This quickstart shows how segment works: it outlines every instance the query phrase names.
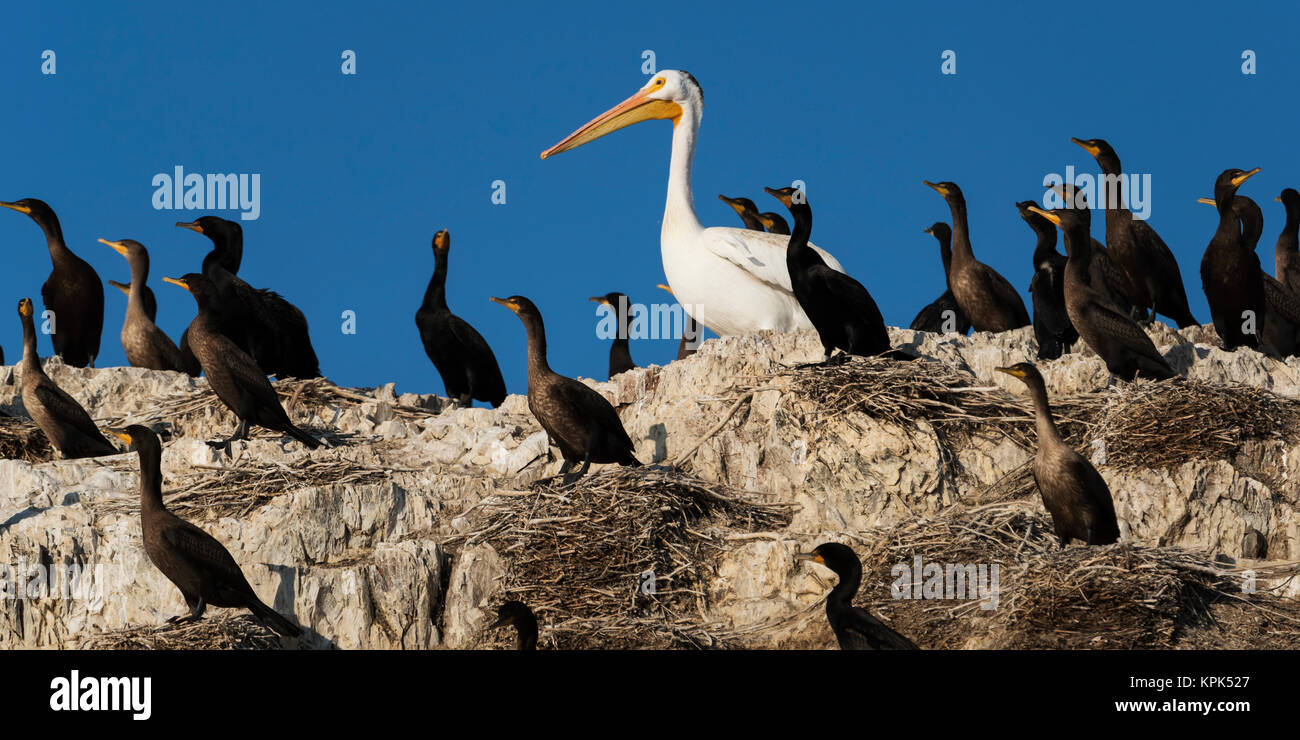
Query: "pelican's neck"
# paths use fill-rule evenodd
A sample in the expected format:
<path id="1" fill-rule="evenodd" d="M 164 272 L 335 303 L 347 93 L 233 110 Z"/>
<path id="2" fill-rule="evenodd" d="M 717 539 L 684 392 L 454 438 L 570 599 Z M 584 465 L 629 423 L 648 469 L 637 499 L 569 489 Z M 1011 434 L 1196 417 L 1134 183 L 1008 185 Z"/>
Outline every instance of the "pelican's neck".
<path id="1" fill-rule="evenodd" d="M 662 229 L 664 233 L 672 231 L 698 231 L 703 229 L 694 210 L 691 175 L 695 145 L 702 113 L 693 104 L 682 104 L 682 115 L 674 124 L 667 197 Z"/>

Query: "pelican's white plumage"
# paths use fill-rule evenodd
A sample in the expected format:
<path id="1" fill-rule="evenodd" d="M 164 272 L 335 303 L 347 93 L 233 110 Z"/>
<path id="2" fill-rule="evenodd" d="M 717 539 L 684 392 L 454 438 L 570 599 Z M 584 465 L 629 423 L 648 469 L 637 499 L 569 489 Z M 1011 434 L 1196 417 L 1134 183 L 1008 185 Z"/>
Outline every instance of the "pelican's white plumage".
<path id="1" fill-rule="evenodd" d="M 542 154 L 542 158 L 572 149 L 633 123 L 654 119 L 673 120 L 673 134 L 667 198 L 661 232 L 661 254 L 665 275 L 677 300 L 696 321 L 720 335 L 744 334 L 762 330 L 789 331 L 812 327 L 793 294 L 785 257 L 789 237 L 730 227 L 702 227 L 695 212 L 691 184 L 691 167 L 703 108 L 701 87 L 689 73 L 664 69 L 634 95 L 582 127 Z M 814 246 L 831 268 L 844 271 L 838 260 L 823 250 Z"/>

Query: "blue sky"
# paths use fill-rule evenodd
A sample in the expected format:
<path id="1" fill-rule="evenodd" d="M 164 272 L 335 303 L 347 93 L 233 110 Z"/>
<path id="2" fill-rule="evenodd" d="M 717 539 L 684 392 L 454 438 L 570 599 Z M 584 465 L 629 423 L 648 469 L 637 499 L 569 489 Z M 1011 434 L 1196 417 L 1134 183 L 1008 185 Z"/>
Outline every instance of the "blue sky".
<path id="1" fill-rule="evenodd" d="M 891 325 L 904 325 L 943 289 L 937 248 L 922 228 L 949 217 L 943 201 L 920 180 L 955 180 L 968 195 L 974 251 L 1023 290 L 1029 284 L 1033 237 L 1013 203 L 1041 197 L 1046 173 L 1096 169 L 1069 137 L 1109 139 L 1129 171 L 1152 174 L 1152 223 L 1177 254 L 1196 318 L 1210 321 L 1198 275 L 1200 256 L 1215 228 L 1214 210 L 1195 203 L 1225 167 L 1264 168 L 1242 191 L 1261 202 L 1267 219 L 1260 254 L 1269 271 L 1282 210 L 1271 198 L 1300 181 L 1297 12 L 1293 4 L 1099 3 L 994 9 L 988 3 L 862 4 L 501 3 L 411 8 L 409 3 L 325 3 L 282 8 L 235 2 L 200 10 L 171 3 L 87 4 L 15 3 L 0 30 L 1 200 L 41 197 L 58 211 L 70 246 L 107 279 L 127 280 L 126 261 L 94 239 L 136 238 L 150 248 L 162 327 L 176 337 L 193 316 L 192 299 L 160 278 L 197 270 L 208 241 L 172 225 L 201 213 L 154 210 L 152 177 L 180 165 L 190 172 L 261 173 L 261 217 L 245 224 L 244 279 L 279 291 L 306 312 L 324 373 L 340 384 L 369 386 L 396 380 L 399 391 L 442 392 L 442 383 L 424 354 L 412 319 L 432 269 L 431 236 L 441 227 L 453 234 L 449 302 L 493 345 L 512 393 L 526 388 L 523 332 L 516 317 L 486 298 L 520 293 L 534 299 L 546 317 L 553 367 L 564 374 L 605 377 L 608 344 L 596 338 L 593 296 L 618 289 L 643 302 L 664 300 L 658 242 L 671 132 L 667 122 L 643 123 L 543 163 L 537 154 L 644 84 L 642 50 L 654 50 L 658 67 L 687 69 L 701 81 L 706 101 L 694 176 L 697 210 L 706 225 L 739 224 L 715 194 L 744 195 L 778 211 L 761 187 L 804 179 L 817 217 L 814 237 L 870 289 Z M 0 216 L 5 265 L 0 308 L 38 294 L 50 268 L 43 240 L 31 220 L 6 210 Z M 126 363 L 118 337 L 126 297 L 109 289 L 100 366 Z M 675 355 L 675 340 L 634 342 L 637 363 L 667 362 Z M 18 318 L 0 319 L 0 340 L 11 363 L 22 351 Z M 357 51 L 357 76 L 341 75 L 342 50 Z M 939 74 L 944 49 L 957 53 L 957 75 Z M 1258 75 L 1240 73 L 1245 48 L 1257 53 Z M 39 72 L 44 49 L 57 53 L 57 75 Z M 357 312 L 357 334 L 341 333 L 343 310 Z M 506 182 L 506 205 L 491 203 L 493 180 Z"/>

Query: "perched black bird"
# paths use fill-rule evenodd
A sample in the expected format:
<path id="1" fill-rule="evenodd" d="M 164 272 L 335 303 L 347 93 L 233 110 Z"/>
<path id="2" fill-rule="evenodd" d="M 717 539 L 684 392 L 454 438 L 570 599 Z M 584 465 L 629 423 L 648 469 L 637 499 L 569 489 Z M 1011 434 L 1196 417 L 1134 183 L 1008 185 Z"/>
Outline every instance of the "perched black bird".
<path id="1" fill-rule="evenodd" d="M 818 333 L 824 348 L 824 361 L 829 360 L 836 347 L 852 355 L 871 356 L 891 352 L 890 339 L 878 306 L 862 284 L 846 274 L 830 268 L 808 245 L 812 227 L 812 210 L 798 189 L 786 187 L 781 189 L 765 188 L 767 192 L 786 205 L 794 219 L 795 225 L 787 248 L 786 259 L 794 295 Z"/>
<path id="2" fill-rule="evenodd" d="M 1034 232 L 1037 240 L 1033 255 L 1034 275 L 1029 286 L 1034 311 L 1033 324 L 1038 346 L 1038 356 L 1040 360 L 1056 359 L 1069 350 L 1072 344 L 1078 340 L 1078 334 L 1071 323 L 1065 306 L 1064 287 L 1067 258 L 1056 251 L 1057 229 L 1050 221 L 1031 211 L 1032 201 L 1024 201 L 1016 204 L 1022 218 Z"/>
<path id="3" fill-rule="evenodd" d="M 637 367 L 630 355 L 629 338 L 630 314 L 630 305 L 628 297 L 620 292 L 612 292 L 602 296 L 593 296 L 588 300 L 610 307 L 617 321 L 617 333 L 610 350 L 608 376 L 611 380 L 616 375 Z"/>
<path id="4" fill-rule="evenodd" d="M 1089 284 L 1092 239 L 1089 235 L 1090 213 L 1087 208 L 1062 208 L 1050 212 L 1031 206 L 1029 210 L 1046 218 L 1063 231 L 1067 257 L 1065 280 L 1065 297 L 1068 316 L 1084 342 L 1100 356 L 1111 373 L 1125 380 L 1131 380 L 1139 374 L 1156 379 L 1171 378 L 1176 374 L 1156 348 L 1150 338 L 1129 314 L 1111 303 Z"/>
<path id="5" fill-rule="evenodd" d="M 434 271 L 415 319 L 426 354 L 442 377 L 447 395 L 462 406 L 470 406 L 473 400 L 480 400 L 498 408 L 507 396 L 506 386 L 494 354 L 484 338 L 472 326 L 449 310 L 445 290 L 448 268 L 450 233 L 444 229 L 435 234 L 432 244 L 435 261 Z"/>
<path id="6" fill-rule="evenodd" d="M 144 294 L 149 268 L 149 256 L 145 246 L 134 240 L 110 241 L 102 238 L 98 241 L 110 247 L 127 259 L 132 275 L 131 287 L 128 293 L 128 304 L 121 334 L 121 340 L 128 360 L 133 367 L 182 372 L 189 370 L 179 348 L 154 322 L 148 315 L 144 303 Z"/>
<path id="7" fill-rule="evenodd" d="M 318 359 L 311 342 L 307 320 L 300 310 L 277 293 L 267 289 L 255 289 L 236 275 L 242 262 L 243 244 L 242 227 L 236 222 L 213 216 L 204 216 L 191 223 L 179 222 L 175 225 L 207 236 L 214 246 L 203 262 L 203 274 L 212 281 L 217 290 L 214 310 L 220 330 L 251 355 L 265 372 L 280 378 L 313 378 L 321 376 Z"/>
<path id="8" fill-rule="evenodd" d="M 1112 147 L 1103 139 L 1082 140 L 1071 137 L 1072 142 L 1081 147 L 1095 158 L 1107 182 L 1114 183 L 1113 187 L 1103 186 L 1102 199 L 1106 217 L 1106 244 L 1110 255 L 1126 272 L 1130 279 L 1130 297 L 1143 315 L 1148 309 L 1173 319 L 1180 330 L 1198 323 L 1190 312 L 1181 273 L 1174 255 L 1147 221 L 1134 218 L 1126 203 L 1120 159 Z"/>
<path id="9" fill-rule="evenodd" d="M 545 331 L 541 314 L 529 299 L 517 295 L 504 299 L 492 297 L 492 301 L 506 307 L 519 316 L 526 330 L 528 361 L 528 405 L 534 416 L 560 450 L 564 461 L 560 470 L 563 485 L 569 485 L 587 472 L 591 463 L 616 463 L 633 467 L 641 465 L 634 455 L 634 446 L 613 406 L 599 393 L 579 381 L 555 373 L 548 364 Z M 574 473 L 568 472 L 578 462 L 582 467 Z"/>
<path id="10" fill-rule="evenodd" d="M 514 600 L 506 602 L 499 607 L 497 620 L 489 626 L 490 630 L 514 625 L 517 635 L 517 650 L 524 651 L 535 650 L 538 637 L 538 623 L 532 610 L 520 601 Z"/>
<path id="11" fill-rule="evenodd" d="M 1286 215 L 1283 229 L 1279 234 L 1275 248 L 1275 267 L 1276 277 L 1292 294 L 1300 295 L 1300 192 L 1287 187 L 1276 200 L 1284 205 Z"/>
<path id="12" fill-rule="evenodd" d="M 22 325 L 24 338 L 20 382 L 24 407 L 55 448 L 66 458 L 71 459 L 117 454 L 117 450 L 105 439 L 84 408 L 45 374 L 37 351 L 33 303 L 28 297 L 18 302 L 18 311 Z"/>
<path id="13" fill-rule="evenodd" d="M 684 317 L 681 336 L 676 359 L 682 360 L 694 353 L 698 347 L 700 336 L 700 329 L 696 320 L 683 310 Z M 657 284 L 657 287 L 674 295 L 671 287 L 665 284 Z"/>
<path id="14" fill-rule="evenodd" d="M 1290 290 L 1279 280 L 1261 270 L 1266 307 L 1262 338 L 1264 348 L 1279 357 L 1300 356 L 1300 297 Z M 1234 194 L 1232 209 L 1240 224 L 1243 247 L 1254 252 L 1263 231 L 1263 212 L 1254 200 L 1240 194 Z M 1218 205 L 1213 199 L 1201 198 L 1197 202 L 1214 206 Z"/>
<path id="15" fill-rule="evenodd" d="M 1020 379 L 1028 387 L 1034 403 L 1038 446 L 1032 467 L 1033 476 L 1063 548 L 1070 539 L 1079 539 L 1090 545 L 1112 544 L 1119 539 L 1119 530 L 1113 502 L 1108 486 L 1094 466 L 1066 443 L 1056 427 L 1048 400 L 1044 378 L 1033 364 L 1024 362 L 1008 367 L 997 367 L 998 371 Z"/>
<path id="16" fill-rule="evenodd" d="M 941 334 L 949 330 L 965 336 L 971 328 L 971 322 L 961 310 L 950 288 L 946 287 L 944 293 L 937 299 L 920 311 L 910 324 L 909 329 Z M 940 244 L 940 253 L 945 275 L 945 287 L 948 283 L 952 256 L 951 242 L 952 234 L 951 229 L 946 223 L 937 222 L 924 232 L 933 235 Z"/>
<path id="17" fill-rule="evenodd" d="M 234 559 L 221 543 L 203 530 L 171 513 L 162 499 L 161 445 L 156 435 L 147 427 L 133 425 L 123 429 L 109 429 L 110 433 L 136 449 L 140 462 L 141 520 L 144 548 L 150 560 L 181 592 L 190 611 L 188 615 L 169 618 L 169 624 L 202 619 L 207 606 L 246 608 L 280 635 L 294 637 L 301 635 L 301 628 L 259 600 Z"/>
<path id="18" fill-rule="evenodd" d="M 732 198 L 719 194 L 718 198 L 732 208 L 740 218 L 746 229 L 762 232 L 764 227 L 760 220 L 757 208 L 753 201 L 745 197 Z"/>
<path id="19" fill-rule="evenodd" d="M 156 322 L 157 314 L 157 308 L 156 297 L 152 289 L 147 285 L 143 285 L 141 295 L 141 304 L 144 312 L 150 321 Z M 108 284 L 116 288 L 129 298 L 132 286 L 130 282 L 126 283 L 122 283 L 114 280 L 107 280 Z"/>
<path id="20" fill-rule="evenodd" d="M 92 367 L 99 352 L 104 316 L 104 300 L 103 284 L 94 269 L 66 246 L 58 218 L 52 209 L 40 199 L 26 198 L 15 202 L 0 202 L 0 206 L 28 215 L 42 230 L 46 237 L 53 268 L 41 291 L 44 307 L 53 314 L 54 329 L 50 334 L 55 353 L 61 356 L 65 364 L 77 367 Z"/>
<path id="21" fill-rule="evenodd" d="M 842 650 L 914 650 L 919 649 L 912 641 L 887 626 L 864 609 L 851 604 L 859 588 L 862 575 L 861 563 L 853 550 L 842 544 L 830 542 L 821 544 L 810 553 L 798 553 L 795 559 L 811 561 L 826 566 L 838 576 L 838 582 L 827 597 L 826 610 L 828 620 Z"/>
<path id="22" fill-rule="evenodd" d="M 949 288 L 976 331 L 1002 332 L 1029 325 L 1031 321 L 1022 299 L 1009 282 L 989 266 L 975 259 L 969 237 L 967 210 L 963 193 L 956 184 L 949 182 L 923 182 L 941 195 L 949 206 L 952 218 L 952 239 L 953 255 L 948 277 Z"/>
<path id="23" fill-rule="evenodd" d="M 1146 315 L 1145 309 L 1141 309 L 1135 306 L 1131 297 L 1130 281 L 1127 272 L 1111 258 L 1108 249 L 1094 238 L 1089 237 L 1090 248 L 1090 256 L 1087 268 L 1087 282 L 1103 299 L 1135 319 L 1140 319 Z M 1066 208 L 1086 209 L 1090 208 L 1084 193 L 1072 184 L 1055 185 L 1051 188 L 1060 195 Z M 1090 230 L 1091 220 L 1089 215 L 1088 222 Z"/>
<path id="24" fill-rule="evenodd" d="M 766 228 L 768 233 L 783 235 L 790 235 L 790 230 L 788 224 L 780 215 L 773 212 L 763 212 L 758 215 L 759 222 Z"/>
<path id="25" fill-rule="evenodd" d="M 213 446 L 228 447 L 232 441 L 246 439 L 251 423 L 289 435 L 311 448 L 320 447 L 320 442 L 291 422 L 265 373 L 252 358 L 227 337 L 218 331 L 211 308 L 211 302 L 215 289 L 210 280 L 201 274 L 189 273 L 179 279 L 164 277 L 164 281 L 177 285 L 189 291 L 195 299 L 198 312 L 189 329 L 190 346 L 215 394 L 240 420 L 233 436 Z"/>
<path id="26" fill-rule="evenodd" d="M 1248 172 L 1237 169 L 1227 169 L 1216 178 L 1214 202 L 1219 213 L 1219 224 L 1202 258 L 1201 267 L 1202 285 L 1209 304 L 1214 324 L 1224 344 L 1224 349 L 1231 351 L 1240 346 L 1262 349 L 1262 330 L 1265 324 L 1267 313 L 1262 267 L 1256 252 L 1245 244 L 1238 218 L 1233 209 L 1235 193 L 1239 186 L 1260 170 L 1256 168 Z"/>

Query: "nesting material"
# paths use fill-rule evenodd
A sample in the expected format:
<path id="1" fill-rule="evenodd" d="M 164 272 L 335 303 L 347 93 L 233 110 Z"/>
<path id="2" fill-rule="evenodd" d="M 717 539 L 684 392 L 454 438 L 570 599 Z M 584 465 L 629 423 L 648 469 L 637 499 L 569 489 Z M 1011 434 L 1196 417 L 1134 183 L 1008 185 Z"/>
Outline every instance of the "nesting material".
<path id="1" fill-rule="evenodd" d="M 260 650 L 281 649 L 284 645 L 279 635 L 249 615 L 228 612 L 218 615 L 210 615 L 198 621 L 156 626 L 145 626 L 91 634 L 79 641 L 75 648 L 89 650 Z"/>
<path id="2" fill-rule="evenodd" d="M 538 614 L 542 646 L 569 649 L 589 648 L 722 647 L 730 644 L 727 631 L 706 621 L 707 585 L 721 553 L 727 549 L 726 533 L 780 529 L 789 523 L 792 507 L 702 481 L 670 468 L 616 468 L 587 475 L 569 488 L 561 488 L 555 479 L 539 482 L 531 491 L 502 491 L 484 500 L 468 513 L 471 531 L 448 542 L 450 546 L 487 542 L 508 562 L 504 598 L 524 601 Z M 642 574 L 653 571 L 653 594 L 642 589 Z"/>
<path id="3" fill-rule="evenodd" d="M 54 460 L 57 456 L 44 433 L 29 419 L 4 416 L 0 418 L 0 458 L 24 460 L 31 463 L 38 463 Z"/>

